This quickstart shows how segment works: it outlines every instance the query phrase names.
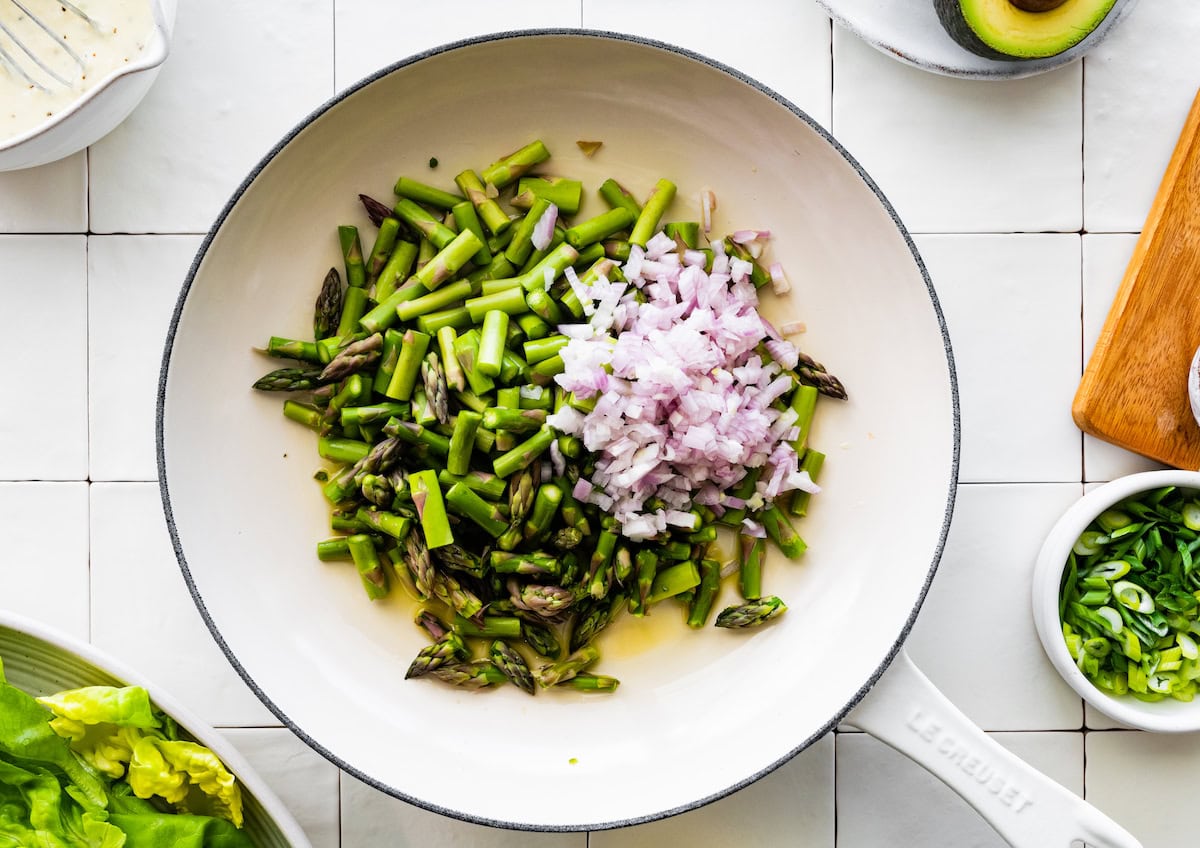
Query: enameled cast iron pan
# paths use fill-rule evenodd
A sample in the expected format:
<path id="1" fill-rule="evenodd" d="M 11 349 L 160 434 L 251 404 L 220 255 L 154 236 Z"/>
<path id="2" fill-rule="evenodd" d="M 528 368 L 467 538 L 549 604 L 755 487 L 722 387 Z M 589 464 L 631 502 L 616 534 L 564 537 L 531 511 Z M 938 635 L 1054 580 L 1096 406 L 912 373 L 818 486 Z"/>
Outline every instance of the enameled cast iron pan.
<path id="1" fill-rule="evenodd" d="M 677 48 L 624 36 L 582 31 L 504 33 L 437 49 L 387 68 L 321 107 L 269 152 L 225 207 L 197 256 L 178 303 L 164 357 L 159 397 L 158 452 L 164 506 L 184 576 L 215 638 L 239 672 L 277 717 L 334 763 L 383 791 L 456 818 L 523 829 L 584 830 L 644 822 L 697 807 L 759 779 L 847 718 L 919 760 L 961 792 L 1006 836 L 1032 848 L 1065 847 L 1077 837 L 1099 846 L 1137 844 L 1096 811 L 990 742 L 933 689 L 899 652 L 938 564 L 950 521 L 957 474 L 959 415 L 950 343 L 932 285 L 905 229 L 873 182 L 829 134 L 788 101 L 735 71 Z M 543 692 L 533 699 L 514 688 L 474 695 L 402 677 L 423 639 L 405 599 L 368 603 L 353 572 L 315 560 L 313 543 L 327 531 L 328 510 L 311 476 L 317 464 L 313 434 L 281 418 L 278 399 L 248 389 L 271 364 L 249 351 L 275 333 L 307 337 L 314 293 L 326 269 L 340 263 L 334 228 L 362 218 L 357 193 L 386 198 L 401 172 L 448 187 L 459 170 L 483 165 L 537 137 L 553 151 L 552 172 L 582 178 L 590 191 L 582 216 L 603 209 L 593 189 L 610 176 L 642 194 L 662 175 L 680 185 L 674 218 L 697 218 L 695 199 L 707 187 L 719 197 L 714 231 L 770 227 L 774 254 L 788 270 L 794 292 L 765 298 L 769 318 L 807 322 L 801 345 L 846 382 L 850 401 L 822 403 L 811 442 L 828 454 L 820 495 L 801 527 L 810 549 L 798 563 L 775 558 L 766 565 L 766 585 L 792 607 L 780 621 L 756 632 L 690 631 L 669 604 L 602 637 L 603 670 L 623 681 L 614 697 Z M 574 144 L 579 138 L 605 142 L 589 159 Z"/>

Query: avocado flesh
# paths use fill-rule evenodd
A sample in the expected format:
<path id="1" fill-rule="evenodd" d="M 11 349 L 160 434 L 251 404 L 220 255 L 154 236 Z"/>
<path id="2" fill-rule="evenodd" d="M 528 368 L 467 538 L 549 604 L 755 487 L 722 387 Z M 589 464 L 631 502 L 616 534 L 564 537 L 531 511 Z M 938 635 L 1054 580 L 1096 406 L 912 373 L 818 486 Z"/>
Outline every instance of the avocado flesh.
<path id="1" fill-rule="evenodd" d="M 1115 4 L 1116 0 L 1068 0 L 1053 10 L 1027 13 L 1008 0 L 937 0 L 939 15 L 951 36 L 961 44 L 979 54 L 996 58 L 1035 59 L 1058 55 L 1081 41 L 1101 23 Z"/>

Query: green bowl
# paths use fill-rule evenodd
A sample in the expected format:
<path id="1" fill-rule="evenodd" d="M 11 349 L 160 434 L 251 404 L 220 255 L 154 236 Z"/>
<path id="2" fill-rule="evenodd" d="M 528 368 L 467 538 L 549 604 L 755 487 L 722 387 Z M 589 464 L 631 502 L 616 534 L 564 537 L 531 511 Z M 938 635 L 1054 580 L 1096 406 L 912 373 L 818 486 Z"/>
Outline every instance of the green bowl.
<path id="1" fill-rule="evenodd" d="M 218 755 L 241 784 L 244 798 L 244 830 L 258 848 L 312 848 L 309 840 L 282 803 L 229 742 L 158 687 L 91 647 L 41 624 L 0 610 L 0 653 L 5 675 L 10 683 L 38 696 L 78 687 L 94 685 L 137 685 L 145 688 L 156 706 L 176 721 L 183 735 L 209 748 Z"/>

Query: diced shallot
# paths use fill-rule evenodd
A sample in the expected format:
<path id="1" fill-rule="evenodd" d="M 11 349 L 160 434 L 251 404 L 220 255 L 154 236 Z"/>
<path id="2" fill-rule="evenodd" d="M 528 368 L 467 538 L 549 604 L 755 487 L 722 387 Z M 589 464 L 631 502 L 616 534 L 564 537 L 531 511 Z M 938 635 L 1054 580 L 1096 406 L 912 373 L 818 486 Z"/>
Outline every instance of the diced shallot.
<path id="1" fill-rule="evenodd" d="M 770 265 L 769 270 L 770 277 L 773 285 L 773 289 L 776 294 L 784 294 L 790 291 L 790 283 L 785 273 L 781 263 L 775 262 Z"/>
<path id="2" fill-rule="evenodd" d="M 622 270 L 626 283 L 611 282 L 603 276 L 586 287 L 569 268 L 565 276 L 589 317 L 588 325 L 564 325 L 558 329 L 571 340 L 559 351 L 565 370 L 554 378 L 560 387 L 596 404 L 587 414 L 566 405 L 546 421 L 561 433 L 579 437 L 597 455 L 591 479 L 581 478 L 572 491 L 577 499 L 596 504 L 616 517 L 625 536 L 635 540 L 654 538 L 671 526 L 695 528 L 694 506 L 759 509 L 767 499 L 798 488 L 809 492 L 812 480 L 798 470 L 798 458 L 790 442 L 796 435 L 795 412 L 782 413 L 771 404 L 791 389 L 792 379 L 781 371 L 795 366 L 797 350 L 757 313 L 758 295 L 748 279 L 750 263 L 726 256 L 720 239 L 712 241 L 713 260 L 711 273 L 671 239 L 654 237 L 644 250 L 634 245 Z M 754 494 L 744 501 L 726 495 L 752 468 L 764 468 Z M 769 231 L 747 230 L 733 234 L 736 243 L 761 245 Z M 649 512 L 644 506 L 653 496 L 667 508 Z M 771 359 L 765 362 L 756 350 L 765 340 Z M 762 533 L 761 526 L 750 521 L 747 532 Z M 555 468 L 561 459 L 551 447 Z"/>
<path id="3" fill-rule="evenodd" d="M 539 251 L 544 250 L 550 243 L 553 237 L 554 229 L 558 216 L 558 209 L 556 205 L 551 204 L 534 225 L 531 240 L 534 248 Z"/>

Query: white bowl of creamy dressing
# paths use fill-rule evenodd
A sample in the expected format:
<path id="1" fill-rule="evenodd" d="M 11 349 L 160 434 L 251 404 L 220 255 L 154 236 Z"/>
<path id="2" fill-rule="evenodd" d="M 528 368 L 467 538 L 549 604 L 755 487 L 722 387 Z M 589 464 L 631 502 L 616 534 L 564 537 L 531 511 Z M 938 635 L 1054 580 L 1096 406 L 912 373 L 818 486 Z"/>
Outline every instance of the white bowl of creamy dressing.
<path id="1" fill-rule="evenodd" d="M 0 171 L 22 169 L 55 161 L 86 147 L 112 130 L 135 108 L 150 87 L 167 56 L 176 10 L 176 0 L 72 0 L 85 19 L 56 0 L 0 0 Z M 48 29 L 62 42 L 53 44 Z"/>

